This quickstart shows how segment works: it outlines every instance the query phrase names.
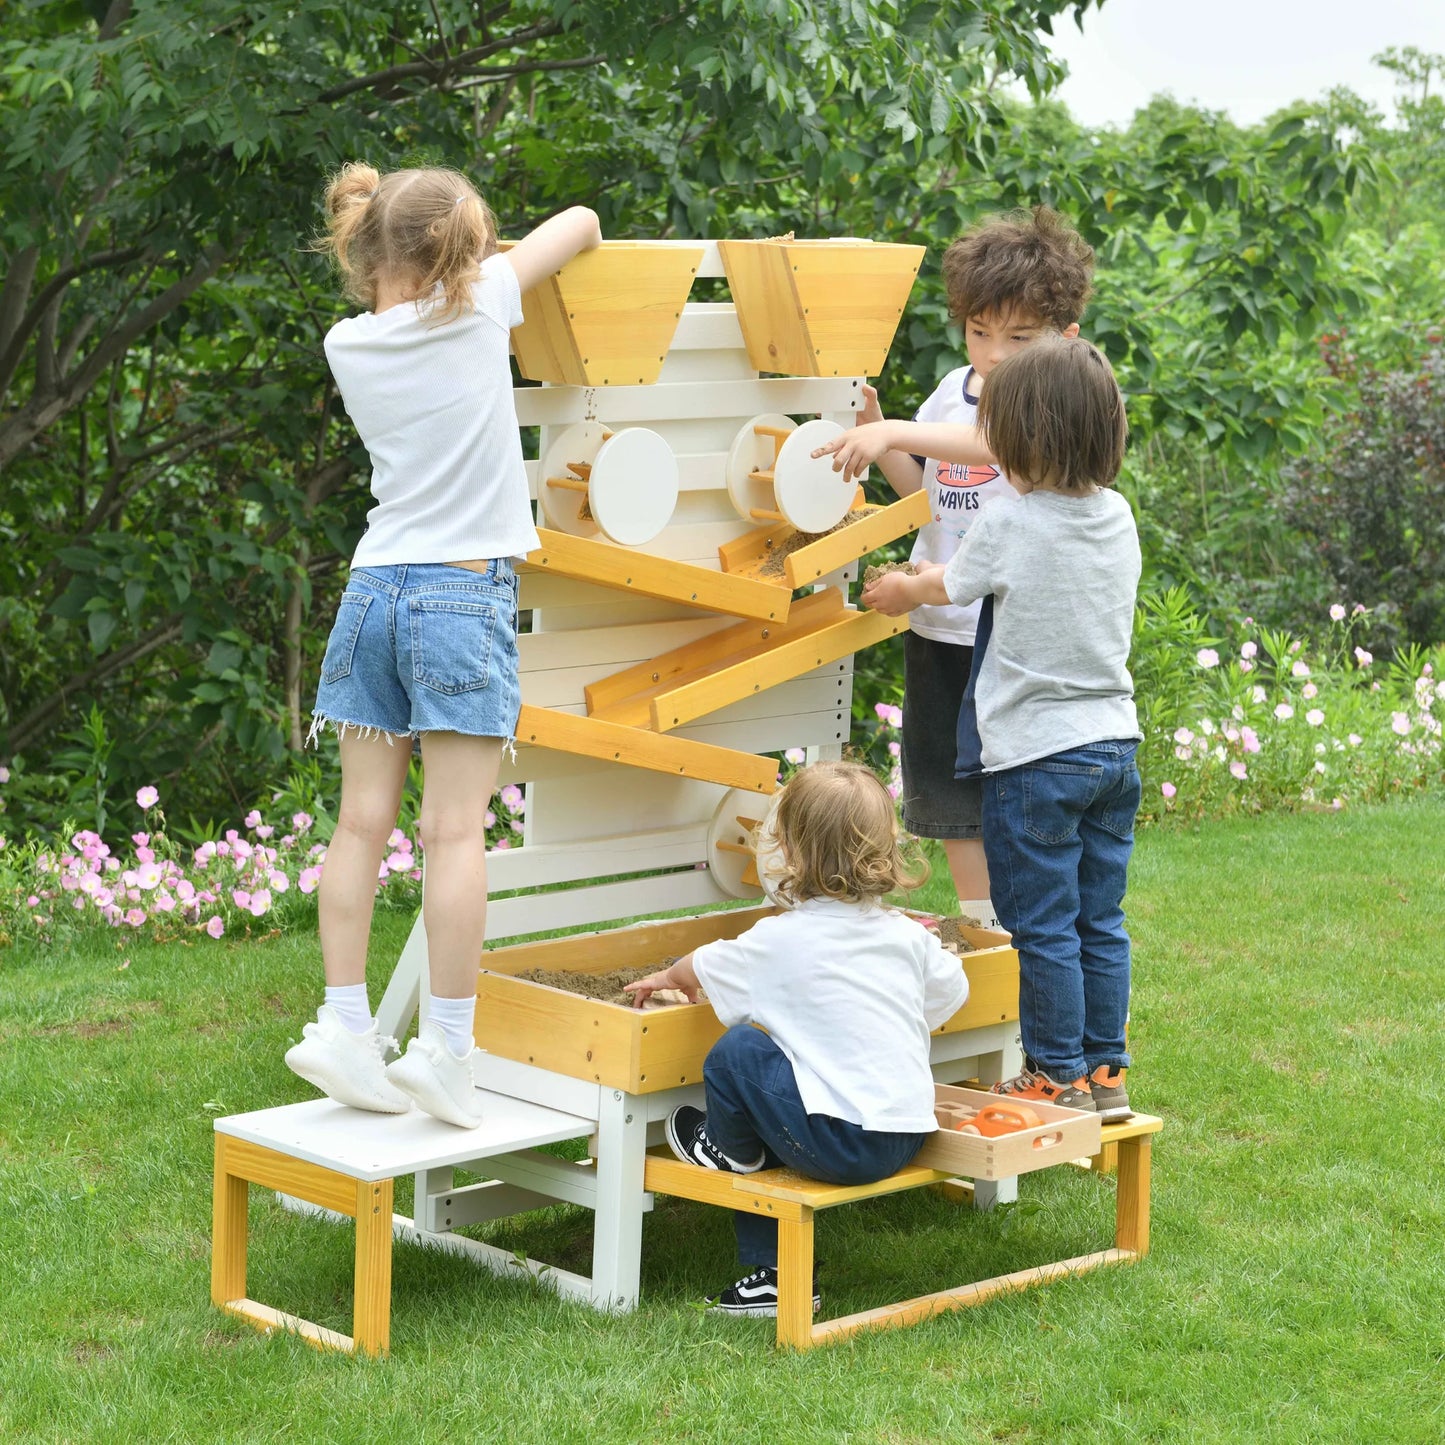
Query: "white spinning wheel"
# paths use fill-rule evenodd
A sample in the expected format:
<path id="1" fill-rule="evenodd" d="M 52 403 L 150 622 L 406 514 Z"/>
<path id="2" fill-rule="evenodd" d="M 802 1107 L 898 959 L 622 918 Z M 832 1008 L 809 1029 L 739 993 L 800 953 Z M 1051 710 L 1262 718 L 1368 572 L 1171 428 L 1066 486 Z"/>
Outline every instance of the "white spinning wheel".
<path id="1" fill-rule="evenodd" d="M 754 418 L 736 434 L 727 460 L 726 479 L 729 496 L 738 514 L 748 521 L 785 521 L 804 533 L 826 533 L 849 512 L 856 494 L 856 483 L 843 481 L 842 472 L 834 471 L 831 455 L 813 459 L 811 451 L 840 435 L 844 428 L 827 420 L 814 420 L 798 425 L 782 414 L 765 414 Z"/>
<path id="2" fill-rule="evenodd" d="M 715 810 L 707 835 L 707 856 L 713 880 L 727 894 L 736 898 L 758 898 L 764 893 L 756 878 L 754 843 L 755 830 L 763 821 L 768 812 L 768 800 L 741 789 L 731 789 L 722 799 Z"/>
<path id="3" fill-rule="evenodd" d="M 591 536 L 600 531 L 609 541 L 635 547 L 652 540 L 669 524 L 678 496 L 678 468 L 675 455 L 660 434 L 644 428 L 627 428 L 614 432 L 600 422 L 588 421 L 565 429 L 541 457 L 538 490 L 544 516 L 550 526 L 577 536 Z"/>

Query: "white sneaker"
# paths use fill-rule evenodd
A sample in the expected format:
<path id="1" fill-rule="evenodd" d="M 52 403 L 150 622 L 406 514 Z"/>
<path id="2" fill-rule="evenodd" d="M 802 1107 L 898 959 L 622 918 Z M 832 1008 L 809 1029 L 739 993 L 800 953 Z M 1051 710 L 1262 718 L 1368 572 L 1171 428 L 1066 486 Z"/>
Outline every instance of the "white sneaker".
<path id="1" fill-rule="evenodd" d="M 285 1062 L 292 1070 L 338 1103 L 356 1108 L 383 1113 L 405 1113 L 411 1108 L 410 1099 L 387 1080 L 385 1050 L 396 1050 L 396 1040 L 381 1036 L 375 1021 L 364 1034 L 351 1033 L 331 1006 L 323 1004 L 318 1011 L 317 1020 L 304 1026 L 302 1040 L 285 1053 Z"/>
<path id="2" fill-rule="evenodd" d="M 411 1041 L 405 1054 L 386 1068 L 387 1080 L 411 1098 L 419 1108 L 439 1119 L 462 1128 L 478 1128 L 483 1117 L 473 1072 L 473 1059 L 482 1052 L 474 1047 L 464 1058 L 458 1058 L 451 1052 L 441 1025 L 429 1020 L 421 1025 L 418 1036 Z"/>

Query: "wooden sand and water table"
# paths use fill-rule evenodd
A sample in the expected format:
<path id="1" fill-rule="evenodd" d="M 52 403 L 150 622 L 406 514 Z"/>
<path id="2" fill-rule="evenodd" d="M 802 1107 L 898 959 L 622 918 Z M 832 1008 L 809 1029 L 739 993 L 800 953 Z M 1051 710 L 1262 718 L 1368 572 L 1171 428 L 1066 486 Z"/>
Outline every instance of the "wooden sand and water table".
<path id="1" fill-rule="evenodd" d="M 490 916 L 475 1016 L 485 1123 L 462 1131 L 421 1114 L 371 1115 L 320 1099 L 216 1120 L 212 1296 L 218 1307 L 263 1329 L 290 1329 L 320 1348 L 388 1352 L 393 1238 L 459 1252 L 498 1272 L 515 1272 L 515 1256 L 457 1232 L 466 1226 L 563 1201 L 591 1208 L 596 1220 L 591 1277 L 524 1261 L 562 1294 L 610 1311 L 638 1304 L 642 1219 L 657 1192 L 775 1214 L 781 1227 L 779 1342 L 800 1348 L 862 1328 L 899 1324 L 1068 1273 L 1142 1255 L 1148 1248 L 1148 1146 L 1155 1119 L 1103 1130 L 1092 1115 L 1047 1120 L 1011 1139 L 942 1132 L 912 1166 L 878 1185 L 839 1190 L 783 1171 L 728 1177 L 677 1162 L 662 1143 L 662 1122 L 679 1103 L 702 1104 L 701 1063 L 722 1028 L 707 1004 L 642 1010 L 520 977 L 648 970 L 705 942 L 739 934 L 765 912 L 750 839 L 777 785 L 776 752 L 802 746 L 814 757 L 838 757 L 850 734 L 853 653 L 906 629 L 907 621 L 859 611 L 848 600 L 861 557 L 928 520 L 926 493 L 874 507 L 811 449 L 855 420 L 863 380 L 880 372 L 922 257 L 922 247 L 851 241 L 604 242 L 528 294 L 512 346 L 526 385 L 515 390 L 519 422 L 541 438 L 528 468 L 542 542 L 520 571 L 522 717 L 501 779 L 526 788 L 524 847 L 489 855 Z M 810 1315 L 814 1211 L 892 1190 L 949 1181 L 981 1207 L 1015 1198 L 1017 1173 L 1099 1151 L 1112 1137 L 1119 1144 L 1118 1248 L 821 1324 Z M 277 1190 L 290 1205 L 356 1220 L 355 1309 L 349 1336 L 246 1296 L 246 1203 L 250 1184 Z M 996 1080 L 1017 1071 L 1017 958 L 1006 935 L 963 929 L 970 1000 L 931 1040 L 939 1086 Z M 403 1036 L 416 1012 L 426 970 L 426 934 L 419 916 L 377 1011 L 382 1032 Z M 689 302 L 697 277 L 726 277 L 732 302 Z M 591 1140 L 589 1160 L 567 1163 L 541 1146 L 578 1137 Z M 414 1218 L 393 1214 L 393 1180 L 415 1175 Z M 527 941 L 539 933 L 581 927 L 603 931 Z M 454 1188 L 457 1168 L 482 1182 Z"/>

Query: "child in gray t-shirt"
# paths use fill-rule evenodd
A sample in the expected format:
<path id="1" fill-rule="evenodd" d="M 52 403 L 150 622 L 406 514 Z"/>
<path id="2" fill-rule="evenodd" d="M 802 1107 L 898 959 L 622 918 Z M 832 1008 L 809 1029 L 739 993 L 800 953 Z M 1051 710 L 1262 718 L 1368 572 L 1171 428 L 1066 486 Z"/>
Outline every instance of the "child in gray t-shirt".
<path id="1" fill-rule="evenodd" d="M 1099 1112 L 1106 1120 L 1127 1117 L 1125 1026 L 1130 985 L 1130 947 L 1122 907 L 1141 784 L 1134 761 L 1139 733 L 1127 663 L 1141 562 L 1136 529 L 1128 504 L 1108 489 L 1120 468 L 1126 432 L 1123 401 L 1107 360 L 1085 341 L 1047 338 L 999 364 L 982 398 L 978 421 L 990 448 L 1021 494 L 1020 505 L 981 514 L 946 568 L 885 575 L 864 592 L 863 603 L 894 616 L 923 604 L 990 599 L 992 620 L 986 646 L 977 649 L 971 683 L 983 784 L 984 839 L 999 919 L 1012 935 L 1020 957 L 1020 1021 L 1026 1068 L 994 1091 Z M 960 720 L 960 768 L 972 754 Z"/>

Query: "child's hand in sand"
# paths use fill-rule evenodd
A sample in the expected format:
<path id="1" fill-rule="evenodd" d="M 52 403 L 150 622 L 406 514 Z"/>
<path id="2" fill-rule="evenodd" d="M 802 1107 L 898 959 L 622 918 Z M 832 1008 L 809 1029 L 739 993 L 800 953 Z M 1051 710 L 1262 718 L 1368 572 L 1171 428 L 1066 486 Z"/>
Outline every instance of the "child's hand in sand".
<path id="1" fill-rule="evenodd" d="M 663 990 L 676 990 L 684 994 L 689 1003 L 697 1003 L 700 985 L 692 965 L 692 953 L 675 960 L 665 969 L 633 983 L 625 985 L 625 991 L 632 995 L 633 1007 L 642 1007 L 653 993 Z"/>

